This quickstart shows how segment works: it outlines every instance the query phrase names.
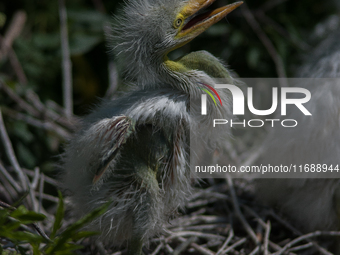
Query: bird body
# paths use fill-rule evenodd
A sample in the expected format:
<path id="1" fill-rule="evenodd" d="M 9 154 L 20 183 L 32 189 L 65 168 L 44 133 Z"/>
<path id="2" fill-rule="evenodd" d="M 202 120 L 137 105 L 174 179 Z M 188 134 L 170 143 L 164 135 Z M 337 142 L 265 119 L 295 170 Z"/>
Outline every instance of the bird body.
<path id="1" fill-rule="evenodd" d="M 234 4 L 203 14 L 196 13 L 211 4 L 212 0 L 169 1 L 161 0 L 139 0 L 128 2 L 116 19 L 111 34 L 111 41 L 112 48 L 121 64 L 126 67 L 125 72 L 127 79 L 135 85 L 131 91 L 115 100 L 104 103 L 84 120 L 83 127 L 66 147 L 64 155 L 64 173 L 62 181 L 63 188 L 71 192 L 70 198 L 75 210 L 80 216 L 111 200 L 111 205 L 106 213 L 90 224 L 90 229 L 100 231 L 102 239 L 116 245 L 128 244 L 128 254 L 140 254 L 143 243 L 150 237 L 161 230 L 164 222 L 172 216 L 188 197 L 191 191 L 191 176 L 189 165 L 190 132 L 205 128 L 201 117 L 193 117 L 192 112 L 196 110 L 190 106 L 190 100 L 198 99 L 205 84 L 214 87 L 214 78 L 227 78 L 232 82 L 229 73 L 220 61 L 207 52 L 195 52 L 176 60 L 170 60 L 166 55 L 171 51 L 185 44 L 240 5 L 241 3 Z M 210 119 L 228 111 L 229 94 L 223 91 L 220 95 L 223 105 L 213 106 L 213 102 L 208 103 Z"/>
<path id="2" fill-rule="evenodd" d="M 292 112 L 287 118 L 296 119 L 300 124 L 296 127 L 288 130 L 284 128 L 275 129 L 265 144 L 261 163 L 276 165 L 311 166 L 311 164 L 324 164 L 335 169 L 339 165 L 340 145 L 339 123 L 340 117 L 340 86 L 339 79 L 334 79 L 340 77 L 340 32 L 336 31 L 326 38 L 309 56 L 306 62 L 299 71 L 298 78 L 315 78 L 320 80 L 300 79 L 298 85 L 309 90 L 312 95 L 312 100 L 304 106 L 312 113 L 312 116 L 306 116 Z M 270 205 L 277 207 L 297 225 L 306 232 L 321 230 L 340 230 L 340 178 L 334 178 L 324 179 L 325 173 L 301 173 L 297 179 L 261 179 L 256 182 L 258 196 L 260 200 Z M 338 174 L 335 170 L 332 174 Z"/>

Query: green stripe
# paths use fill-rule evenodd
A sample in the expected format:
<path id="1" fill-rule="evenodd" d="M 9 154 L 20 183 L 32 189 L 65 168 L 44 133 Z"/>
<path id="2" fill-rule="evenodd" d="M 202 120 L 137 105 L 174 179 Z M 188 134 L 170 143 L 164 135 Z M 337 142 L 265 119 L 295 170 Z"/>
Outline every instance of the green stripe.
<path id="1" fill-rule="evenodd" d="M 213 100 L 215 104 L 216 107 L 217 105 L 216 101 L 211 93 L 206 89 L 200 88 L 200 89 L 204 91 L 208 94 L 210 95 L 210 96 Z"/>

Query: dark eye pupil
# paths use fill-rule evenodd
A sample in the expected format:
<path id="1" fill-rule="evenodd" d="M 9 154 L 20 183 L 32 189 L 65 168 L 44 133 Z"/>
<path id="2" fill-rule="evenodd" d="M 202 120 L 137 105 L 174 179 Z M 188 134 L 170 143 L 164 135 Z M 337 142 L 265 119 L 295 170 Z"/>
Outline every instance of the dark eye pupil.
<path id="1" fill-rule="evenodd" d="M 182 21 L 181 20 L 177 20 L 177 25 L 180 25 Z"/>

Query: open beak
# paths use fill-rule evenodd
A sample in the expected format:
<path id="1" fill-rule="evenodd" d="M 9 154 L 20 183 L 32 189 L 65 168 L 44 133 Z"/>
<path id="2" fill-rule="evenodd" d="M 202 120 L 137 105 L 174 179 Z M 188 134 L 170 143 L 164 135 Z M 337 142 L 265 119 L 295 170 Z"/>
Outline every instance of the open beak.
<path id="1" fill-rule="evenodd" d="M 190 0 L 186 6 L 182 10 L 185 17 L 187 17 L 183 26 L 179 32 L 177 36 L 181 38 L 182 37 L 189 37 L 192 39 L 197 36 L 203 32 L 211 26 L 219 21 L 224 18 L 228 14 L 234 10 L 238 7 L 244 3 L 242 1 L 238 2 L 210 11 L 203 11 L 212 4 L 216 0 Z"/>

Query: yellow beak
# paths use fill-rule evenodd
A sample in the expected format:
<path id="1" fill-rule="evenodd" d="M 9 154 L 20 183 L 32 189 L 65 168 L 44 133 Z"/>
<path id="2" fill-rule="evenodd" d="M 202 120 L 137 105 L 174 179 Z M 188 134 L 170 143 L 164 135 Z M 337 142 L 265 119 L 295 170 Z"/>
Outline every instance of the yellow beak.
<path id="1" fill-rule="evenodd" d="M 200 14 L 197 13 L 206 8 L 212 4 L 216 0 L 190 0 L 186 6 L 182 9 L 181 14 L 186 18 L 184 23 L 176 37 L 179 38 L 186 37 L 190 40 L 197 36 L 203 32 L 211 26 L 219 21 L 224 18 L 228 14 L 234 10 L 238 7 L 244 3 L 242 1 L 238 2 L 210 11 Z"/>

